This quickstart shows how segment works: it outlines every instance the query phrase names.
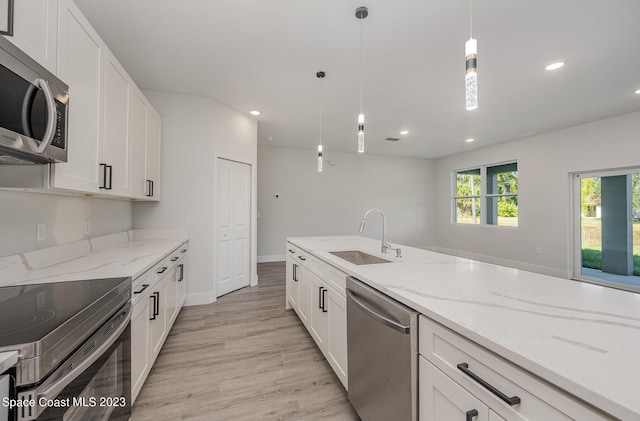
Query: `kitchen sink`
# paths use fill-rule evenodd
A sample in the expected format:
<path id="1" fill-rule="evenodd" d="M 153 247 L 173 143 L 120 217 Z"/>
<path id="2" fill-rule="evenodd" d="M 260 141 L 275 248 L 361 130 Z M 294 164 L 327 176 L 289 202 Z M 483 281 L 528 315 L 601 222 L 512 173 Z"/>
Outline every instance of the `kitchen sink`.
<path id="1" fill-rule="evenodd" d="M 380 258 L 376 256 L 357 250 L 350 250 L 346 251 L 340 251 L 328 252 L 351 263 L 358 265 L 362 265 L 384 263 L 393 263 L 392 261 Z"/>

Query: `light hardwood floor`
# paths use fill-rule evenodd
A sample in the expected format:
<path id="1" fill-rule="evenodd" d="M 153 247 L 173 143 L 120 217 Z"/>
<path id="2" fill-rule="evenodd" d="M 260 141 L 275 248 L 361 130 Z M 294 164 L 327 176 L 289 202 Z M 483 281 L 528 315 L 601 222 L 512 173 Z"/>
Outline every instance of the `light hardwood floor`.
<path id="1" fill-rule="evenodd" d="M 151 420 L 209 420 L 360 420 L 347 400 L 346 392 L 310 336 L 293 311 L 284 309 L 285 297 L 285 263 L 258 264 L 259 285 L 242 289 L 219 298 L 215 303 L 209 305 L 184 307 L 178 317 L 132 410 L 132 421 Z"/>

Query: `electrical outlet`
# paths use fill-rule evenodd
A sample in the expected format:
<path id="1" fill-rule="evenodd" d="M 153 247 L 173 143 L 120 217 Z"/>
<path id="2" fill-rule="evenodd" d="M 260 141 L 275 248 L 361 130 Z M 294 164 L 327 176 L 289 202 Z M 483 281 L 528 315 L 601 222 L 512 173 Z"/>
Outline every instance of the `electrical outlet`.
<path id="1" fill-rule="evenodd" d="M 84 235 L 89 235 L 91 232 L 91 227 L 90 220 L 85 220 L 84 223 Z"/>
<path id="2" fill-rule="evenodd" d="M 41 242 L 46 240 L 46 224 L 43 222 L 39 223 L 37 223 L 36 230 L 36 240 L 37 242 Z"/>
<path id="3" fill-rule="evenodd" d="M 540 247 L 536 247 L 535 249 L 535 253 L 536 255 L 540 255 L 541 253 L 541 249 Z"/>

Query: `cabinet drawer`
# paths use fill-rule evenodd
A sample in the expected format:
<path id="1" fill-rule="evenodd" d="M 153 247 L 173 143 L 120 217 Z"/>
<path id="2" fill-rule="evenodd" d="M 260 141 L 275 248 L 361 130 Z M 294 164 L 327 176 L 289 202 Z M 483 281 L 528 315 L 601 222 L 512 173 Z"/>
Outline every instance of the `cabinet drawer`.
<path id="1" fill-rule="evenodd" d="M 311 269 L 311 262 L 312 258 L 310 254 L 302 249 L 290 243 L 287 243 L 287 247 L 286 254 L 292 257 L 297 263 L 302 265 L 310 269 Z"/>
<path id="2" fill-rule="evenodd" d="M 544 419 L 563 420 L 577 419 L 582 420 L 604 420 L 613 419 L 593 409 L 571 395 L 474 343 L 426 317 L 421 316 L 419 322 L 419 353 L 434 365 L 460 385 L 489 406 L 499 415 L 510 420 L 540 420 Z"/>

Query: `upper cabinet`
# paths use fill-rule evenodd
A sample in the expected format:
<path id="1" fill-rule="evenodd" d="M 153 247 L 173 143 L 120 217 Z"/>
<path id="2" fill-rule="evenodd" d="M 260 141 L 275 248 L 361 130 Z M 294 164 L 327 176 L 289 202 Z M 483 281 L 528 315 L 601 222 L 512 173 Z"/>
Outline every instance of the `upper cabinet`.
<path id="1" fill-rule="evenodd" d="M 14 23 L 14 36 L 8 38 L 17 46 L 69 85 L 70 98 L 68 112 L 68 162 L 51 164 L 50 188 L 110 197 L 150 200 L 159 200 L 160 184 L 160 164 L 161 118 L 72 0 L 21 0 L 15 2 Z"/>
<path id="2" fill-rule="evenodd" d="M 13 29 L 13 36 L 7 36 L 6 38 L 52 73 L 57 75 L 58 7 L 59 0 L 19 0 L 14 2 Z"/>
<path id="3" fill-rule="evenodd" d="M 60 0 L 58 40 L 58 76 L 69 85 L 70 98 L 68 115 L 68 162 L 52 165 L 52 187 L 92 193 L 98 193 L 108 182 L 108 168 L 101 164 L 102 145 L 103 99 L 103 89 L 106 46 L 77 7 L 72 0 Z"/>

